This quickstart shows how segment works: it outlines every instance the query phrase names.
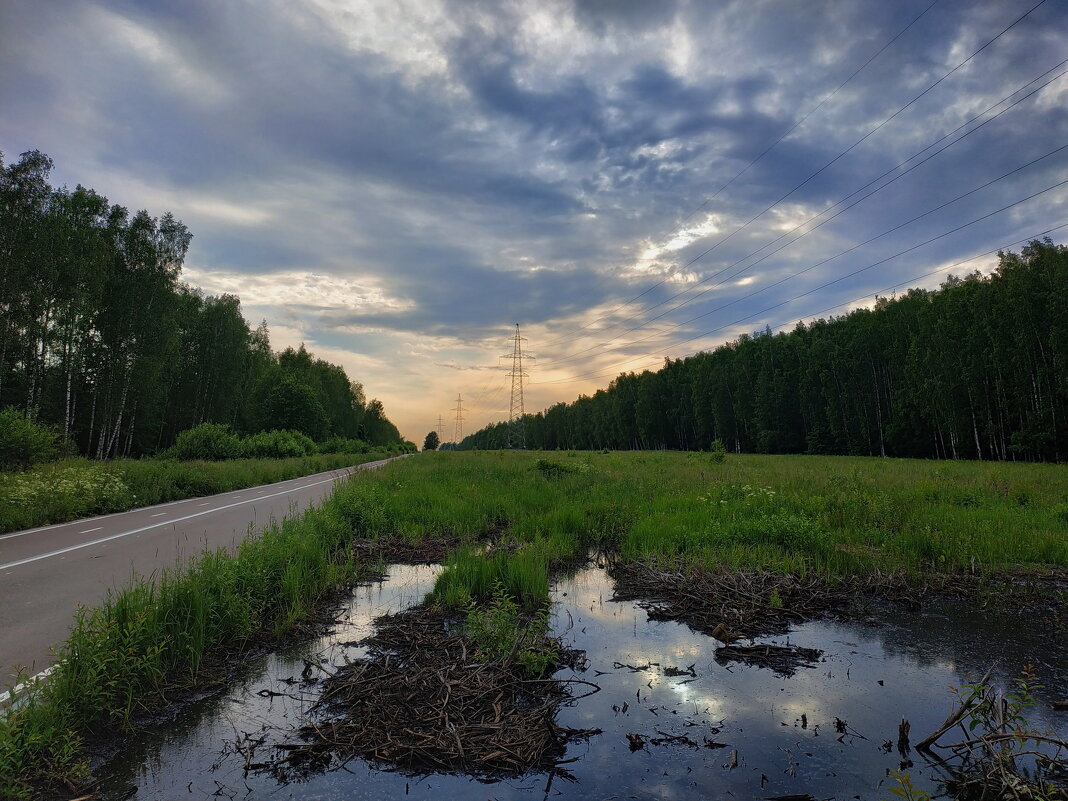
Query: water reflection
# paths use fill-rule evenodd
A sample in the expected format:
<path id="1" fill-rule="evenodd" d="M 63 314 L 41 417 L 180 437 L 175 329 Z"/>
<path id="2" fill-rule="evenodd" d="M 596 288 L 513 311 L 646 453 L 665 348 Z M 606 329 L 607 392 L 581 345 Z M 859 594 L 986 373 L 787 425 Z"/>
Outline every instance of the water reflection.
<path id="1" fill-rule="evenodd" d="M 560 724 L 578 728 L 599 727 L 604 733 L 572 748 L 572 778 L 539 776 L 490 784 L 453 776 L 409 777 L 373 769 L 358 761 L 298 785 L 281 786 L 265 775 L 244 775 L 245 755 L 231 744 L 245 734 L 258 739 L 280 724 L 295 724 L 313 697 L 298 681 L 311 657 L 336 664 L 361 652 L 350 643 L 367 635 L 374 617 L 418 603 L 433 584 L 436 568 L 397 566 L 388 581 L 360 589 L 332 634 L 299 650 L 262 659 L 228 695 L 193 706 L 166 730 L 146 737 L 108 768 L 102 797 L 148 799 L 210 796 L 290 799 L 411 797 L 418 798 L 641 798 L 767 797 L 796 793 L 864 799 L 890 798 L 885 772 L 900 765 L 902 757 L 882 744 L 896 740 L 900 718 L 909 718 L 915 740 L 937 727 L 953 704 L 945 688 L 961 682 L 965 673 L 979 674 L 1011 643 L 1002 668 L 1005 676 L 1031 661 L 1048 687 L 1068 688 L 1068 643 L 1052 640 L 1040 617 L 993 617 L 962 607 L 945 606 L 913 616 L 889 607 L 872 610 L 879 623 L 813 621 L 769 642 L 822 650 L 822 660 L 790 678 L 744 664 L 716 664 L 717 642 L 676 623 L 649 621 L 643 609 L 630 602 L 613 602 L 611 584 L 603 570 L 591 567 L 557 583 L 554 627 L 587 652 L 590 667 L 579 677 L 598 683 L 603 691 L 561 711 Z M 1067 735 L 1068 720 L 1049 711 L 1049 692 L 1041 694 L 1034 718 Z M 916 786 L 934 788 L 933 780 L 919 760 L 911 770 Z M 633 752 L 627 734 L 640 734 L 647 743 Z M 701 747 L 667 740 L 680 735 Z M 706 740 L 726 748 L 705 748 Z"/>

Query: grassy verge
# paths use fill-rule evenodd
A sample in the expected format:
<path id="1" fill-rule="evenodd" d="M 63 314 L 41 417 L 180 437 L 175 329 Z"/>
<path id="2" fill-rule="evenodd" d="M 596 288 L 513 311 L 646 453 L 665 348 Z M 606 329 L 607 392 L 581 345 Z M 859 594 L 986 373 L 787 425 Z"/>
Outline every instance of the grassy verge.
<path id="1" fill-rule="evenodd" d="M 386 453 L 328 454 L 282 459 L 240 459 L 228 461 L 120 460 L 109 462 L 93 462 L 83 459 L 70 459 L 18 473 L 0 473 L 0 533 L 73 520 L 92 515 L 125 511 L 132 508 L 187 498 L 214 494 L 280 481 L 384 458 Z"/>
<path id="2" fill-rule="evenodd" d="M 89 777 L 82 743 L 86 737 L 128 728 L 137 715 L 164 705 L 171 692 L 211 681 L 222 664 L 258 644 L 275 641 L 314 614 L 326 598 L 355 582 L 360 567 L 348 547 L 356 532 L 338 508 L 364 477 L 342 486 L 321 506 L 245 541 L 233 556 L 223 550 L 203 554 L 190 568 L 164 573 L 155 583 L 141 582 L 113 595 L 100 607 L 79 612 L 71 637 L 55 654 L 59 666 L 37 693 L 23 694 L 14 707 L 0 714 L 0 798 L 32 798 L 39 787 L 64 781 L 72 790 Z"/>
<path id="3" fill-rule="evenodd" d="M 955 462 L 812 456 L 732 456 L 720 462 L 706 454 L 630 452 L 609 454 L 475 452 L 428 454 L 373 477 L 345 500 L 345 514 L 374 533 L 400 535 L 417 544 L 426 537 L 449 535 L 471 543 L 487 538 L 521 545 L 520 556 L 457 554 L 434 591 L 439 600 L 460 607 L 471 597 L 483 596 L 499 580 L 519 599 L 541 584 L 546 567 L 598 547 L 615 552 L 623 562 L 661 562 L 697 568 L 755 570 L 827 577 L 969 572 L 980 574 L 1043 566 L 1068 568 L 1068 470 L 1058 465 Z"/>

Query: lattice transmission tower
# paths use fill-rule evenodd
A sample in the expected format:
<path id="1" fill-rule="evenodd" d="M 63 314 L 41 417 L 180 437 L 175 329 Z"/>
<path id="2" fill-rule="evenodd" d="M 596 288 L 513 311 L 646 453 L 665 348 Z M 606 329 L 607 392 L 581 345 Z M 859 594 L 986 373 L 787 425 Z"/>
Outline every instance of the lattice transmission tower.
<path id="1" fill-rule="evenodd" d="M 457 404 L 454 410 L 456 413 L 454 435 L 455 446 L 459 448 L 461 442 L 463 437 L 463 423 L 464 419 L 462 415 L 463 411 L 462 402 L 462 398 L 459 393 L 456 400 Z"/>
<path id="2" fill-rule="evenodd" d="M 439 414 L 438 418 L 437 431 L 439 439 L 439 443 L 444 443 L 444 425 L 442 416 Z"/>
<path id="3" fill-rule="evenodd" d="M 508 449 L 525 449 L 524 401 L 523 378 L 529 375 L 523 366 L 524 360 L 531 360 L 535 358 L 522 352 L 522 342 L 527 340 L 520 333 L 520 325 L 516 322 L 514 336 L 510 339 L 513 343 L 513 352 L 501 358 L 511 358 L 511 368 L 508 374 L 511 378 L 511 394 L 508 433 Z"/>

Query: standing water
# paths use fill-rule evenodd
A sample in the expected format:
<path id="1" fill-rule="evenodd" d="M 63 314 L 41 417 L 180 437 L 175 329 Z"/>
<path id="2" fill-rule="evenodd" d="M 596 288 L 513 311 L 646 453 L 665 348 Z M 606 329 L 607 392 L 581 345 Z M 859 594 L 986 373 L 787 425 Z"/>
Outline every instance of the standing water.
<path id="1" fill-rule="evenodd" d="M 226 694 L 189 706 L 171 723 L 143 736 L 101 770 L 101 799 L 260 798 L 283 799 L 428 798 L 619 798 L 791 797 L 892 799 L 890 770 L 906 769 L 916 787 L 937 791 L 940 774 L 914 753 L 897 751 L 899 721 L 909 719 L 913 742 L 936 729 L 956 703 L 948 688 L 978 677 L 1000 657 L 996 680 L 1005 681 L 1032 663 L 1043 685 L 1027 718 L 1038 727 L 1068 736 L 1068 715 L 1051 711 L 1053 697 L 1068 695 L 1068 641 L 1052 635 L 1039 615 L 983 615 L 959 604 L 944 604 L 913 614 L 882 605 L 874 621 L 814 621 L 797 626 L 788 636 L 765 638 L 759 642 L 802 647 L 822 652 L 793 673 L 715 659 L 718 642 L 677 623 L 652 621 L 637 603 L 612 601 L 612 583 L 602 568 L 588 568 L 556 583 L 553 628 L 588 656 L 588 668 L 580 674 L 561 670 L 560 679 L 574 675 L 598 684 L 602 691 L 561 710 L 559 725 L 603 730 L 568 750 L 566 770 L 493 782 L 452 775 L 409 776 L 375 768 L 360 760 L 291 784 L 281 784 L 268 773 L 245 770 L 296 727 L 315 700 L 318 686 L 301 680 L 364 654 L 357 642 L 372 632 L 374 618 L 418 604 L 431 588 L 440 567 L 393 566 L 387 580 L 359 588 L 328 635 L 296 649 L 260 658 Z"/>

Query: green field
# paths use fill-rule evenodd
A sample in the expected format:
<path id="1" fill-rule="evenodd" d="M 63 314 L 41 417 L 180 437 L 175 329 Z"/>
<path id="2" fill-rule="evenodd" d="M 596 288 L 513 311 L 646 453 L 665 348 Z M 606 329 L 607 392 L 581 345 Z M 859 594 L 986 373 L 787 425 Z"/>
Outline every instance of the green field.
<path id="1" fill-rule="evenodd" d="M 893 571 L 916 573 L 967 571 L 983 573 L 1038 566 L 1068 567 L 1068 470 L 1058 465 L 906 460 L 828 456 L 731 455 L 718 462 L 708 454 L 667 452 L 426 453 L 354 484 L 342 505 L 371 535 L 398 534 L 412 541 L 448 533 L 473 541 L 489 536 L 517 541 L 555 561 L 596 547 L 615 553 L 624 561 L 671 559 L 694 565 L 840 575 Z"/>

